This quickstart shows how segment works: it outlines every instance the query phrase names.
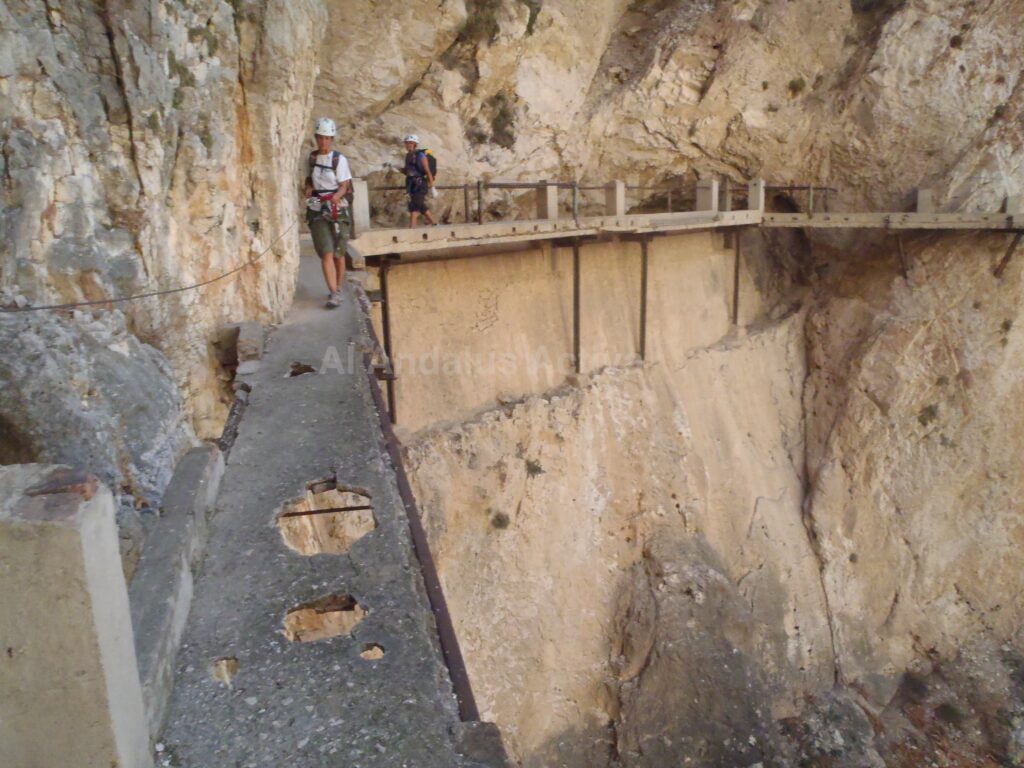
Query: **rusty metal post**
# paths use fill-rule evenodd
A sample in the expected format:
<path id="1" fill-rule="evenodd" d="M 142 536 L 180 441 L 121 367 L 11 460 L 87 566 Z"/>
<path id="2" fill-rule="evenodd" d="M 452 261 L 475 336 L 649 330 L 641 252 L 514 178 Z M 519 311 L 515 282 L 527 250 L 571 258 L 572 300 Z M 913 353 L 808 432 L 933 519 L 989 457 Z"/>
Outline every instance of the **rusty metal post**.
<path id="1" fill-rule="evenodd" d="M 897 248 L 899 263 L 902 277 L 906 280 L 908 278 L 909 270 L 909 266 L 901 235 L 897 234 L 896 237 Z"/>
<path id="2" fill-rule="evenodd" d="M 740 279 L 741 257 L 741 241 L 742 229 L 738 229 L 735 234 L 735 245 L 734 264 L 733 287 L 732 318 L 732 324 L 737 327 L 739 318 L 739 297 Z"/>
<path id="3" fill-rule="evenodd" d="M 815 188 L 812 184 L 808 186 L 808 213 L 814 214 L 815 192 Z"/>
<path id="4" fill-rule="evenodd" d="M 482 225 L 483 217 L 483 181 L 478 179 L 477 186 L 477 223 Z"/>
<path id="5" fill-rule="evenodd" d="M 573 252 L 573 351 L 575 372 L 580 373 L 582 369 L 581 360 L 580 327 L 580 301 L 581 297 L 580 280 L 580 239 L 575 239 L 572 246 Z"/>
<path id="6" fill-rule="evenodd" d="M 579 221 L 579 183 L 574 181 L 572 188 L 572 210 L 574 222 L 578 225 Z"/>
<path id="7" fill-rule="evenodd" d="M 464 201 L 464 211 L 466 224 L 471 221 L 470 206 L 470 195 L 468 182 L 463 185 Z"/>
<path id="8" fill-rule="evenodd" d="M 670 187 L 667 192 L 667 209 L 670 214 L 672 211 L 672 188 Z"/>
<path id="9" fill-rule="evenodd" d="M 389 259 L 383 258 L 378 273 L 380 283 L 382 318 L 383 344 L 391 374 L 386 378 L 387 400 L 387 408 L 391 424 L 397 424 L 396 402 L 394 385 L 395 375 L 395 361 L 393 351 L 390 318 L 390 304 L 388 286 Z"/>
<path id="10" fill-rule="evenodd" d="M 641 247 L 641 280 L 640 303 L 640 326 L 639 351 L 641 360 L 646 361 L 647 313 L 648 289 L 648 280 L 649 238 L 643 238 L 640 243 Z"/>

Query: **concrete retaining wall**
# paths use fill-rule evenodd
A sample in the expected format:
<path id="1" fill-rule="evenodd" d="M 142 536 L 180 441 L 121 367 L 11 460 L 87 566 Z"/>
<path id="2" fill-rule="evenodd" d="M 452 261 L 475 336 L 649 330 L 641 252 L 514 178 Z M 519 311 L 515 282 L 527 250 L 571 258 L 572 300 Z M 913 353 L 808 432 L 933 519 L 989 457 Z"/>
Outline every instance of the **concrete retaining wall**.
<path id="1" fill-rule="evenodd" d="M 399 424 L 410 431 L 463 418 L 505 399 L 514 399 L 560 386 L 573 371 L 573 249 L 539 241 L 530 248 L 495 255 L 393 266 L 389 273 L 392 341 L 399 380 L 395 384 Z M 652 238 L 649 247 L 647 362 L 677 365 L 691 350 L 710 345 L 727 334 L 731 327 L 734 251 L 725 247 L 721 232 L 702 231 Z M 610 365 L 627 365 L 638 361 L 640 332 L 641 246 L 636 241 L 612 240 L 581 245 L 580 303 L 582 372 L 591 372 Z M 741 270 L 741 297 L 753 293 L 747 270 Z"/>

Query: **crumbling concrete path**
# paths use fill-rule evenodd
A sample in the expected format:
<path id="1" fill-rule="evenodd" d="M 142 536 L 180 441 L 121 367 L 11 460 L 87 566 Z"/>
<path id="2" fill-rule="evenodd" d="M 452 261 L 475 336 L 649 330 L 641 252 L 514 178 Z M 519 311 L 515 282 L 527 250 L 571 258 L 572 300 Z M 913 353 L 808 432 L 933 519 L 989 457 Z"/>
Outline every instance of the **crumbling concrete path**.
<path id="1" fill-rule="evenodd" d="M 253 389 L 223 479 L 206 560 L 201 573 L 178 666 L 177 682 L 157 764 L 202 768 L 221 766 L 461 766 L 452 743 L 459 728 L 456 704 L 421 581 L 393 471 L 383 449 L 379 423 L 361 358 L 367 339 L 352 285 L 346 287 L 343 306 L 331 312 L 322 308 L 325 295 L 316 258 L 303 257 L 295 305 L 287 321 L 273 333 L 259 369 L 249 377 Z M 311 515 L 300 543 L 316 550 L 316 541 L 342 531 L 351 544 L 346 554 L 303 554 L 285 543 L 276 518 L 283 505 L 304 497 L 320 515 Z M 366 534 L 367 512 L 366 495 L 377 527 Z M 295 363 L 317 370 L 291 376 Z M 361 506 L 355 512 L 323 512 Z"/>

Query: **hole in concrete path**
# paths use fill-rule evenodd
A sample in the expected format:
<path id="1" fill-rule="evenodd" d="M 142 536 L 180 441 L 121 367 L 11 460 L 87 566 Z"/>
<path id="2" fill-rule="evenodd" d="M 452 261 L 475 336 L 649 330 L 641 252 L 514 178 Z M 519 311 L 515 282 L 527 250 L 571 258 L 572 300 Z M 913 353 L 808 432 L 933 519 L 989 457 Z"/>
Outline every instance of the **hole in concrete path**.
<path id="1" fill-rule="evenodd" d="M 231 687 L 231 683 L 239 668 L 239 664 L 237 658 L 233 657 L 222 657 L 215 660 L 211 666 L 211 670 L 213 678 Z"/>
<path id="2" fill-rule="evenodd" d="M 378 660 L 384 657 L 385 653 L 384 649 L 381 645 L 374 643 L 367 643 L 363 648 L 359 655 L 363 660 L 372 661 Z"/>
<path id="3" fill-rule="evenodd" d="M 316 369 L 312 366 L 297 361 L 292 363 L 291 362 L 289 377 L 295 377 L 310 373 L 315 373 Z"/>
<path id="4" fill-rule="evenodd" d="M 338 636 L 348 636 L 368 613 L 350 594 L 333 594 L 301 605 L 288 612 L 284 620 L 284 633 L 291 642 L 310 642 Z"/>
<path id="5" fill-rule="evenodd" d="M 376 529 L 376 523 L 370 498 L 363 490 L 336 485 L 335 481 L 327 479 L 309 483 L 305 495 L 284 505 L 276 518 L 285 544 L 298 553 L 309 556 L 319 554 L 346 554 L 354 542 Z"/>

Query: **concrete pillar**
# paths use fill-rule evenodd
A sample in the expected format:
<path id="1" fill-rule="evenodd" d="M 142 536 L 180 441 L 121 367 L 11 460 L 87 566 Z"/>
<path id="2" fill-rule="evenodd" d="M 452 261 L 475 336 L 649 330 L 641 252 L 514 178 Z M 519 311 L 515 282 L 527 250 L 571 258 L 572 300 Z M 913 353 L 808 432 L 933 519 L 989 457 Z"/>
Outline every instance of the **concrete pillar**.
<path id="1" fill-rule="evenodd" d="M 352 178 L 353 194 L 353 203 L 352 218 L 354 233 L 355 237 L 370 229 L 370 216 L 369 191 L 367 182 L 364 179 Z"/>
<path id="2" fill-rule="evenodd" d="M 925 188 L 919 188 L 916 192 L 916 211 L 919 213 L 935 213 L 934 195 L 933 190 Z"/>
<path id="3" fill-rule="evenodd" d="M 118 548 L 112 494 L 92 476 L 69 468 L 32 464 L 0 467 L 0 621 L 5 657 L 0 664 L 0 750 L 5 766 L 118 766 L 122 768 L 148 768 L 152 765 L 127 596 Z"/>
<path id="4" fill-rule="evenodd" d="M 558 219 L 558 202 L 557 197 L 558 187 L 544 180 L 537 189 L 537 219 L 555 220 Z"/>
<path id="5" fill-rule="evenodd" d="M 697 188 L 697 202 L 696 207 L 698 211 L 704 211 L 717 212 L 719 201 L 719 183 L 717 179 L 707 179 L 698 181 Z"/>
<path id="6" fill-rule="evenodd" d="M 616 180 L 609 182 L 606 186 L 606 210 L 605 212 L 607 216 L 624 216 L 626 212 L 625 193 L 625 183 L 620 180 Z"/>
<path id="7" fill-rule="evenodd" d="M 732 210 L 732 183 L 730 177 L 725 177 L 720 186 L 719 203 L 719 210 L 728 212 Z"/>
<path id="8" fill-rule="evenodd" d="M 750 182 L 748 186 L 748 210 L 755 210 L 764 213 L 766 205 L 766 196 L 765 181 L 762 179 L 755 179 Z"/>

